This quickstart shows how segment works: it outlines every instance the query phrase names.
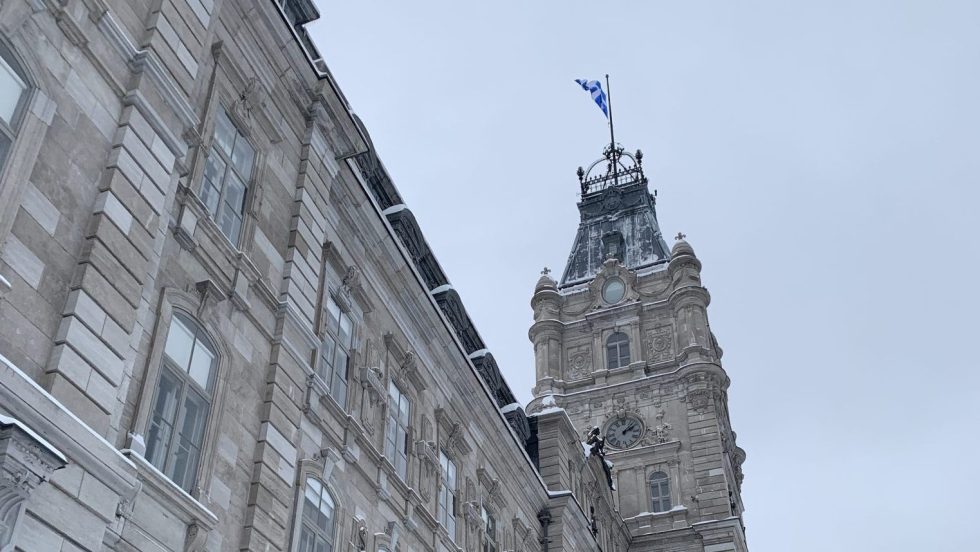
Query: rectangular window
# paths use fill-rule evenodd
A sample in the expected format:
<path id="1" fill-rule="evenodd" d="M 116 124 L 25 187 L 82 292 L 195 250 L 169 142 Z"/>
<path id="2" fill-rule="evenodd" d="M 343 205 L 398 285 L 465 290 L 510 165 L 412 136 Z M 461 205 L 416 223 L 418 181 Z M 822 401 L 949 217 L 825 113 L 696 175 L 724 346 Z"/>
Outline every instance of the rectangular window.
<path id="1" fill-rule="evenodd" d="M 446 529 L 449 536 L 455 543 L 456 533 L 456 483 L 457 469 L 455 463 L 448 457 L 444 451 L 440 451 L 441 484 L 438 499 L 438 504 L 437 519 Z"/>
<path id="2" fill-rule="evenodd" d="M 255 154 L 254 150 L 246 138 L 238 131 L 225 111 L 220 109 L 216 118 L 213 142 L 205 164 L 200 194 L 201 199 L 223 233 L 233 245 L 237 245 L 240 235 L 244 214 L 246 193 L 252 176 Z"/>
<path id="3" fill-rule="evenodd" d="M 393 464 L 397 474 L 403 481 L 407 480 L 407 470 L 409 443 L 410 401 L 401 391 L 394 382 L 389 382 L 388 399 L 388 417 L 386 425 L 385 442 L 385 455 Z"/>
<path id="4" fill-rule="evenodd" d="M 354 325 L 350 316 L 342 311 L 332 297 L 328 297 L 327 301 L 320 356 L 317 373 L 329 389 L 331 396 L 342 408 L 346 408 L 346 403 L 348 388 L 348 366 L 353 340 Z"/>
<path id="5" fill-rule="evenodd" d="M 485 508 L 481 508 L 481 514 L 484 524 L 484 530 L 482 546 L 482 552 L 497 552 L 497 545 L 496 524 L 494 516 Z"/>

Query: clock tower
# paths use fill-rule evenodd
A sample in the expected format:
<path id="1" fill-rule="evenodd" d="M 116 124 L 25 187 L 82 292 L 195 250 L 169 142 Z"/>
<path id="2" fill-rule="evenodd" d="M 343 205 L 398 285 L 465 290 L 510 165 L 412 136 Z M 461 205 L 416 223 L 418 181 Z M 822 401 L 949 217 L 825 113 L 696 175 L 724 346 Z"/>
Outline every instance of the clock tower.
<path id="1" fill-rule="evenodd" d="M 528 414 L 558 407 L 564 410 L 583 439 L 596 428 L 604 440 L 605 458 L 611 463 L 617 509 L 633 536 L 629 551 L 746 552 L 741 486 L 745 452 L 737 446 L 727 407 L 728 376 L 721 364 L 722 351 L 708 323 L 707 310 L 711 298 L 701 282 L 701 262 L 681 233 L 669 249 L 656 218 L 656 198 L 649 191 L 639 151 L 632 155 L 616 144 L 586 170 L 578 169 L 580 225 L 559 283 L 545 271 L 537 282 L 531 303 L 535 320 L 528 334 L 534 346 L 536 381 Z"/>

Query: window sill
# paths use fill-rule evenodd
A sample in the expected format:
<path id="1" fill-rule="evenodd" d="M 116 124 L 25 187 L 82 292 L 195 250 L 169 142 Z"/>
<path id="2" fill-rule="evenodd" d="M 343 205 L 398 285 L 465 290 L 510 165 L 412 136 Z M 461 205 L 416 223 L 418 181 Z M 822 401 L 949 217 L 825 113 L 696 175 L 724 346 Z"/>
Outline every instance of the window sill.
<path id="1" fill-rule="evenodd" d="M 142 455 L 130 449 L 125 449 L 120 452 L 137 466 L 138 477 L 143 483 L 143 490 L 148 491 L 158 499 L 176 507 L 173 511 L 181 521 L 190 525 L 195 523 L 205 533 L 216 527 L 218 520 L 217 516 L 213 513 L 197 499 L 178 486 L 174 482 L 146 460 Z"/>

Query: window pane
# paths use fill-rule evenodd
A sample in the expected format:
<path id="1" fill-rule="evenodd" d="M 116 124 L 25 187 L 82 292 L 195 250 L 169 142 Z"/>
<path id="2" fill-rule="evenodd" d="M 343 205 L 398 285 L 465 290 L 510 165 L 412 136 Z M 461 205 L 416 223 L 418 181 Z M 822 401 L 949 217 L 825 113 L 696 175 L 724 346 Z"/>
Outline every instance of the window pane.
<path id="1" fill-rule="evenodd" d="M 351 347 L 352 327 L 352 323 L 350 317 L 343 312 L 340 317 L 339 328 L 339 340 L 342 346 L 349 349 Z"/>
<path id="2" fill-rule="evenodd" d="M 212 368 L 214 364 L 215 356 L 201 341 L 198 341 L 194 349 L 189 371 L 190 376 L 205 390 L 210 390 L 211 374 Z"/>
<path id="3" fill-rule="evenodd" d="M 332 337 L 326 336 L 323 341 L 321 352 L 321 361 L 319 369 L 319 376 L 329 385 L 333 367 L 335 346 Z"/>
<path id="4" fill-rule="evenodd" d="M 299 552 L 313 552 L 314 540 L 314 535 L 311 528 L 304 524 L 301 529 Z M 304 512 L 307 510 L 304 507 Z"/>
<path id="5" fill-rule="evenodd" d="M 237 244 L 241 222 L 240 215 L 232 210 L 225 204 L 220 213 L 218 223 L 223 233 L 232 244 Z"/>
<path id="6" fill-rule="evenodd" d="M 226 169 L 226 162 L 217 154 L 212 154 L 207 159 L 205 166 L 205 171 L 204 178 L 201 189 L 201 198 L 209 212 L 213 214 L 217 212 L 220 192 Z"/>
<path id="7" fill-rule="evenodd" d="M 341 380 L 346 382 L 346 373 L 348 358 L 347 354 L 342 348 L 336 347 L 333 365 L 334 380 Z"/>
<path id="8" fill-rule="evenodd" d="M 174 462 L 171 477 L 176 484 L 189 491 L 192 487 L 196 479 L 201 444 L 208 412 L 208 404 L 200 395 L 192 391 L 188 391 L 183 404 L 182 421 L 174 456 Z"/>
<path id="9" fill-rule="evenodd" d="M 10 141 L 2 131 L 0 131 L 0 170 L 2 170 L 6 157 L 10 147 Z"/>
<path id="10" fill-rule="evenodd" d="M 340 314 L 340 308 L 333 299 L 328 297 L 327 304 L 327 312 L 328 316 L 327 321 L 327 328 L 331 331 L 336 331 L 338 327 Z"/>
<path id="11" fill-rule="evenodd" d="M 238 176 L 233 172 L 229 172 L 226 179 L 225 203 L 234 213 L 239 214 L 243 213 L 244 203 L 244 199 L 246 191 L 246 186 Z"/>
<path id="12" fill-rule="evenodd" d="M 215 138 L 214 143 L 229 155 L 231 155 L 234 142 L 237 131 L 228 116 L 223 110 L 219 110 L 216 118 L 215 129 Z"/>
<path id="13" fill-rule="evenodd" d="M 254 151 L 246 139 L 239 136 L 235 144 L 234 149 L 231 155 L 232 159 L 232 163 L 238 171 L 239 174 L 246 180 L 250 180 L 254 159 Z"/>
<path id="14" fill-rule="evenodd" d="M 23 80 L 19 77 L 2 56 L 0 56 L 0 116 L 8 125 L 12 126 L 14 115 L 23 94 L 27 87 Z"/>
<path id="15" fill-rule="evenodd" d="M 194 333 L 180 320 L 179 316 L 175 315 L 171 319 L 171 323 L 168 334 L 165 347 L 165 354 L 184 371 L 188 370 L 194 339 Z"/>
<path id="16" fill-rule="evenodd" d="M 398 404 L 399 406 L 399 411 L 398 413 L 399 419 L 402 424 L 407 426 L 409 422 L 409 416 L 410 402 L 406 397 L 402 397 Z"/>
<path id="17" fill-rule="evenodd" d="M 153 465 L 159 469 L 163 469 L 166 461 L 167 451 L 173 430 L 177 408 L 177 397 L 179 389 L 179 384 L 170 370 L 163 368 L 161 372 L 161 378 L 154 407 L 151 418 L 147 441 L 146 458 Z"/>

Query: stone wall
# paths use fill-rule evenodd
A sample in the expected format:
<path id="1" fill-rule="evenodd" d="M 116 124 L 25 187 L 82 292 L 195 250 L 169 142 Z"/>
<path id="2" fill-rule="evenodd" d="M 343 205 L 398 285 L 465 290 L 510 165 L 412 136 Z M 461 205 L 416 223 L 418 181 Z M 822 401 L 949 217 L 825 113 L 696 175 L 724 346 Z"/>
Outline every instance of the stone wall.
<path id="1" fill-rule="evenodd" d="M 335 502 L 330 528 L 336 550 L 476 550 L 493 516 L 499 550 L 541 551 L 545 513 L 561 521 L 561 535 L 547 550 L 626 550 L 628 535 L 621 530 L 593 534 L 583 500 L 550 491 L 527 450 L 529 426 L 473 324 L 411 218 L 388 204 L 399 197 L 355 116 L 301 26 L 317 13 L 308 0 L 1 0 L 0 40 L 30 88 L 0 187 L 0 440 L 34 454 L 0 456 L 1 465 L 16 475 L 3 481 L 0 499 L 17 505 L 3 530 L 18 550 L 291 550 L 298 547 L 304 487 L 317 480 Z M 334 305 L 354 322 L 348 360 L 333 378 L 322 367 Z M 405 475 L 384 445 L 393 409 L 390 382 L 408 398 Z M 203 381 L 195 381 L 197 355 L 178 364 L 171 339 L 187 320 L 196 346 L 213 353 Z M 439 519 L 440 452 L 456 464 L 454 531 Z M 547 459 L 559 445 L 566 461 L 589 465 L 572 432 L 564 441 L 535 449 Z M 152 448 L 168 418 L 176 436 L 164 464 L 153 461 Z M 164 377 L 177 377 L 180 413 L 169 414 Z M 239 208 L 228 178 L 248 172 Z M 178 464 L 196 456 L 185 482 L 175 483 Z M 206 414 L 194 418 L 188 397 L 199 392 Z M 607 497 L 602 523 L 617 528 Z M 218 199 L 211 199 L 206 184 L 223 181 Z M 179 426 L 178 420 L 200 420 L 200 426 Z M 226 135 L 248 147 L 227 146 Z M 249 150 L 255 161 L 237 164 Z M 23 458 L 37 459 L 26 472 Z"/>

